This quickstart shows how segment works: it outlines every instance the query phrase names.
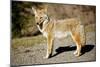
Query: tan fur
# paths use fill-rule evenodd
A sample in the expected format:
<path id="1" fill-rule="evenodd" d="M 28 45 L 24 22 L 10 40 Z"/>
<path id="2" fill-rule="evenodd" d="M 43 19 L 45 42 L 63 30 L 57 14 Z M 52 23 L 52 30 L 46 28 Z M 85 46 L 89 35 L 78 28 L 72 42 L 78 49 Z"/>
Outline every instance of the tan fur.
<path id="1" fill-rule="evenodd" d="M 38 22 L 38 25 L 37 25 L 39 29 L 47 39 L 47 53 L 45 58 L 51 57 L 50 56 L 52 52 L 52 50 L 54 39 L 55 38 L 60 38 L 67 37 L 67 35 L 72 35 L 70 36 L 74 39 L 73 40 L 76 44 L 77 48 L 75 52 L 74 51 L 75 56 L 80 56 L 81 54 L 81 49 L 82 45 L 85 45 L 85 36 L 84 27 L 85 26 L 81 25 L 81 23 L 80 19 L 76 18 L 65 19 L 61 20 L 56 20 L 48 17 L 47 14 L 47 8 L 40 9 L 32 8 L 33 11 L 35 15 L 35 20 L 37 24 Z M 40 24 L 42 24 L 42 28 L 40 28 Z"/>

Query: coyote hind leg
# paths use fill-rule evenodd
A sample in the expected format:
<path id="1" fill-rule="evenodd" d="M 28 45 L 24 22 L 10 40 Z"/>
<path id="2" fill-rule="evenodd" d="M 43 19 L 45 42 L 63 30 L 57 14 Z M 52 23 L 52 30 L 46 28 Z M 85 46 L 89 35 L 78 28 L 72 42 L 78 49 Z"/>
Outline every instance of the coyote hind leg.
<path id="1" fill-rule="evenodd" d="M 81 45 L 80 34 L 77 32 L 73 33 L 71 35 L 77 47 L 76 51 L 74 53 L 75 56 L 80 56 L 81 54 L 81 48 L 82 46 Z"/>
<path id="2" fill-rule="evenodd" d="M 84 25 L 81 25 L 80 28 L 80 35 L 82 47 L 84 47 L 86 43 L 86 36 L 85 29 Z"/>

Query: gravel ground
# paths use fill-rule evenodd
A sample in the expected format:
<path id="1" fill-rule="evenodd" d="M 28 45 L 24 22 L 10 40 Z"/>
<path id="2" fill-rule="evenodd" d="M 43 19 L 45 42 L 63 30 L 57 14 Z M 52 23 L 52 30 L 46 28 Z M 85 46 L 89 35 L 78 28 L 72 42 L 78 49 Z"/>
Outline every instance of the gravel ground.
<path id="1" fill-rule="evenodd" d="M 12 50 L 14 49 L 11 49 L 11 65 L 31 65 L 44 64 L 48 64 L 61 63 L 78 62 L 91 61 L 95 61 L 96 59 L 96 46 L 95 39 L 96 41 L 95 36 L 96 38 L 95 33 L 96 32 L 89 32 L 85 35 L 87 36 L 86 40 L 86 42 L 87 40 L 86 45 L 83 49 L 83 54 L 79 57 L 75 57 L 73 53 L 75 50 L 76 49 L 75 44 L 72 40 L 71 37 L 69 37 L 62 39 L 58 39 L 54 41 L 54 48 L 52 57 L 48 59 L 46 59 L 42 58 L 46 55 L 46 43 L 42 44 L 36 45 L 29 47 L 25 48 L 27 47 L 20 46 L 16 49 Z"/>

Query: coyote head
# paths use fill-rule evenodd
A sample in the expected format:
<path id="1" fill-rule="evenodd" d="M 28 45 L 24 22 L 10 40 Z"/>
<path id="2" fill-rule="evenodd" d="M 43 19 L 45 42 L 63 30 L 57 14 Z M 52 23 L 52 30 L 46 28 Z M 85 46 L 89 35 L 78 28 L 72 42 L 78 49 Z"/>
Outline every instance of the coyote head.
<path id="1" fill-rule="evenodd" d="M 42 22 L 46 22 L 48 19 L 47 12 L 47 8 L 45 7 L 38 8 L 34 7 L 32 7 L 33 12 L 35 16 L 35 21 L 37 25 L 40 25 L 44 23 Z"/>

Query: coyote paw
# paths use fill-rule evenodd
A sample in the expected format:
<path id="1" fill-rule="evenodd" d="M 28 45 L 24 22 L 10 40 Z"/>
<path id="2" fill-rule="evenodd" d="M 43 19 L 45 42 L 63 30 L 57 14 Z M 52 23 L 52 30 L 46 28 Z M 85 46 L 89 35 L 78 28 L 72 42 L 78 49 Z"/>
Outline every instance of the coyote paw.
<path id="1" fill-rule="evenodd" d="M 49 58 L 49 55 L 46 55 L 46 56 L 42 58 L 47 59 Z"/>
<path id="2" fill-rule="evenodd" d="M 47 54 L 44 58 L 45 59 L 51 58 L 52 52 L 51 54 Z"/>
<path id="3" fill-rule="evenodd" d="M 74 55 L 78 57 L 79 55 L 80 57 L 81 53 L 77 51 L 76 52 L 75 50 Z"/>
<path id="4" fill-rule="evenodd" d="M 75 55 L 78 53 L 77 50 L 74 52 L 74 56 Z"/>

